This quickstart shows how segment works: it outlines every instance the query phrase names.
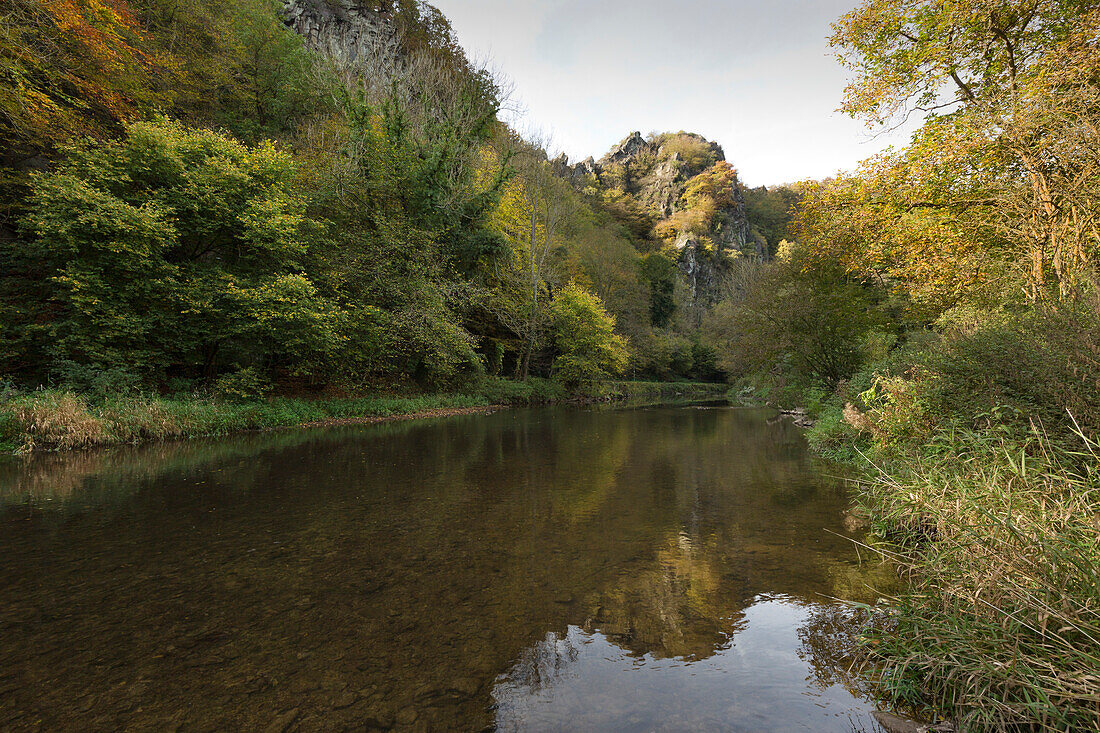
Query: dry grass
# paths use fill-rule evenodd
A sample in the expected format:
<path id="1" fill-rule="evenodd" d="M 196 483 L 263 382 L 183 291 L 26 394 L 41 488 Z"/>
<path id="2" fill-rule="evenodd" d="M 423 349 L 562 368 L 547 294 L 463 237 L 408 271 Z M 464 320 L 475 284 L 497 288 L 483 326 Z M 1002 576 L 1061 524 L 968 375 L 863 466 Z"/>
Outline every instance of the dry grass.
<path id="1" fill-rule="evenodd" d="M 1083 438 L 1084 452 L 1059 452 L 1041 440 L 1020 448 L 986 447 L 917 467 L 903 479 L 883 474 L 863 487 L 862 502 L 874 517 L 884 548 L 913 579 L 912 592 L 899 600 L 888 632 L 877 637 L 874 656 L 885 664 L 887 682 L 898 699 L 950 711 L 957 716 L 963 730 L 1020 731 L 1100 731 L 1100 465 L 1095 444 Z"/>
<path id="2" fill-rule="evenodd" d="M 30 451 L 38 448 L 63 449 L 86 448 L 111 442 L 111 434 L 107 422 L 92 414 L 85 399 L 72 392 L 45 392 L 37 399 L 24 399 L 16 401 L 12 407 L 15 419 L 23 431 L 22 451 Z"/>

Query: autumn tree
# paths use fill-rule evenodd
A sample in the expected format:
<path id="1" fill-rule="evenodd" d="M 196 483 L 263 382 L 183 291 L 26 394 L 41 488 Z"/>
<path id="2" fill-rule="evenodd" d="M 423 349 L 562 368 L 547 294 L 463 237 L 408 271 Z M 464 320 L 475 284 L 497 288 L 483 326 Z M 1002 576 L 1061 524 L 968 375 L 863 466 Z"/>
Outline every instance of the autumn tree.
<path id="1" fill-rule="evenodd" d="M 496 225 L 513 244 L 513 249 L 500 271 L 502 283 L 508 283 L 502 292 L 511 293 L 497 310 L 520 338 L 522 344 L 516 367 L 516 376 L 525 379 L 530 375 L 532 358 L 545 336 L 546 310 L 550 300 L 550 287 L 555 278 L 555 269 L 561 265 L 561 257 L 555 256 L 555 250 L 563 244 L 562 231 L 568 223 L 582 208 L 578 195 L 567 183 L 556 175 L 546 153 L 547 137 L 536 134 L 528 140 L 515 133 L 510 133 L 500 141 L 502 155 L 510 159 L 516 173 L 506 189 L 496 217 Z"/>
<path id="2" fill-rule="evenodd" d="M 32 156 L 82 135 L 102 135 L 137 115 L 140 107 L 158 101 L 150 92 L 148 80 L 157 60 L 147 52 L 148 39 L 127 3 L 121 0 L 10 0 L 0 12 L 0 163 L 13 166 L 26 156 Z"/>
<path id="3" fill-rule="evenodd" d="M 861 176 L 861 193 L 870 207 L 906 220 L 902 228 L 906 236 L 916 229 L 941 229 L 976 251 L 975 257 L 1003 256 L 1022 272 L 1031 302 L 1051 304 L 1095 288 L 1097 247 L 1098 149 L 1100 48 L 1096 42 L 1100 13 L 1095 3 L 1070 0 L 926 0 L 898 3 L 891 0 L 869 0 L 836 23 L 832 40 L 854 73 L 842 109 L 877 125 L 918 113 L 926 117 L 911 146 L 891 160 L 878 162 Z"/>
<path id="4" fill-rule="evenodd" d="M 557 354 L 553 362 L 554 376 L 566 384 L 574 386 L 621 374 L 627 363 L 628 353 L 625 340 L 614 332 L 615 319 L 607 313 L 599 298 L 572 282 L 556 292 L 550 307 L 550 315 Z"/>

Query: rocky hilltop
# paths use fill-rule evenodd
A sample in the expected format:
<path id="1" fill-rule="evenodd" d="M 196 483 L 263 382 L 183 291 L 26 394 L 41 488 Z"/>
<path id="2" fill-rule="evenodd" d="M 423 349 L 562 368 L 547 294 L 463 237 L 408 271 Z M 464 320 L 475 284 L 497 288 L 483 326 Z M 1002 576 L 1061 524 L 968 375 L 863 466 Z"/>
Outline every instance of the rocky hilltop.
<path id="1" fill-rule="evenodd" d="M 358 0 L 284 0 L 283 15 L 285 24 L 304 37 L 308 46 L 340 66 L 364 65 L 377 66 L 392 63 L 400 56 L 400 41 L 397 25 L 387 2 L 362 2 Z"/>
<path id="2" fill-rule="evenodd" d="M 736 170 L 728 164 L 722 146 L 697 134 L 683 132 L 652 135 L 648 139 L 635 130 L 597 161 L 591 157 L 572 165 L 563 154 L 553 161 L 556 170 L 579 188 L 589 188 L 601 192 L 606 201 L 642 228 L 651 227 L 651 236 L 678 251 L 679 267 L 689 285 L 692 302 L 704 306 L 717 301 L 725 266 L 732 257 L 766 255 L 766 244 L 752 234 L 746 213 L 745 197 Z M 635 233 L 643 233 L 635 226 Z"/>
<path id="3" fill-rule="evenodd" d="M 552 161 L 555 171 L 578 189 L 596 195 L 639 238 L 674 251 L 692 305 L 705 308 L 720 299 L 723 276 L 731 259 L 743 256 L 766 257 L 766 243 L 753 234 L 747 218 L 745 198 L 736 170 L 727 162 L 722 146 L 697 134 L 685 132 L 655 134 L 645 137 L 635 130 L 598 160 L 591 157 L 572 165 L 564 154 Z M 389 3 L 354 0 L 284 0 L 284 21 L 304 38 L 309 46 L 340 66 L 352 68 L 366 80 L 385 78 L 403 63 L 402 34 Z"/>

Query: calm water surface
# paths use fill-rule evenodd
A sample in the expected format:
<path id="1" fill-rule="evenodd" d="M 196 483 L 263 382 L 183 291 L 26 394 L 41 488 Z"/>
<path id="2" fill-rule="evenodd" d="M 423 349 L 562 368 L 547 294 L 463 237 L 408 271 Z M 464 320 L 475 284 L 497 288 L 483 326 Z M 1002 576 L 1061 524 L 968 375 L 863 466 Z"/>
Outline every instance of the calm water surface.
<path id="1" fill-rule="evenodd" d="M 844 489 L 805 453 L 797 429 L 760 411 L 697 407 L 601 411 L 542 409 L 373 426 L 249 435 L 237 439 L 53 455 L 0 465 L 0 730 L 404 730 L 873 731 L 869 686 L 847 674 L 854 622 L 830 597 L 870 600 L 889 572 L 860 560 L 843 527 Z"/>

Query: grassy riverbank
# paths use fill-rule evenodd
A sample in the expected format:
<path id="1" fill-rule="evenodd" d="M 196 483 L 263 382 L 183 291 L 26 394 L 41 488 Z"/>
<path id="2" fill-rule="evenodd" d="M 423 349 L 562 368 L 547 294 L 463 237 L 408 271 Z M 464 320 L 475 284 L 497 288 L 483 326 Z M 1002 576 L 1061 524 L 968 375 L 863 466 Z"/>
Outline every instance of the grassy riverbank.
<path id="1" fill-rule="evenodd" d="M 954 720 L 959 731 L 1061 731 L 1100 730 L 1100 445 L 1061 422 L 1048 430 L 1026 425 L 1026 413 L 1011 411 L 983 415 L 981 430 L 953 424 L 928 427 L 915 402 L 902 399 L 864 413 L 841 400 L 822 400 L 804 399 L 815 422 L 806 435 L 814 452 L 863 468 L 865 478 L 854 483 L 854 511 L 870 524 L 872 546 L 891 560 L 909 583 L 907 592 L 887 602 L 865 644 L 868 666 L 883 677 L 886 692 L 901 706 Z"/>
<path id="2" fill-rule="evenodd" d="M 912 583 L 908 593 L 892 602 L 884 627 L 870 637 L 870 660 L 884 669 L 887 689 L 900 703 L 953 716 L 961 731 L 1100 731 L 1100 476 L 1097 445 L 1082 438 L 1078 452 L 1058 447 L 1041 438 L 1014 442 L 957 436 L 950 449 L 891 464 L 890 470 L 859 484 L 857 503 L 870 519 L 879 549 L 893 558 Z"/>
<path id="3" fill-rule="evenodd" d="M 445 411 L 494 406 L 544 404 L 571 401 L 692 398 L 722 396 L 724 385 L 687 383 L 612 382 L 585 391 L 568 391 L 558 383 L 537 379 L 520 382 L 495 378 L 458 393 L 407 395 L 372 395 L 346 398 L 308 399 L 282 397 L 238 402 L 197 397 L 123 396 L 95 399 L 67 390 L 44 390 L 6 396 L 0 402 L 0 450 L 7 452 L 80 449 L 115 444 L 225 435 L 237 432 L 362 419 L 381 419 L 415 416 L 433 416 Z"/>
<path id="4" fill-rule="evenodd" d="M 928 370 L 896 369 L 895 376 L 875 365 L 830 392 L 819 389 L 771 388 L 765 377 L 734 390 L 741 399 L 804 407 L 816 423 L 805 434 L 814 452 L 863 468 L 865 479 L 854 482 L 854 512 L 866 520 L 872 532 L 869 544 L 892 560 L 909 584 L 905 593 L 888 600 L 877 615 L 865 647 L 869 673 L 882 675 L 885 690 L 900 706 L 955 720 L 959 731 L 1100 731 L 1100 448 L 1095 441 L 1098 410 L 1094 392 L 1080 390 L 1077 383 L 1032 367 L 1019 374 L 1012 362 L 981 361 L 985 390 L 973 384 L 972 372 L 956 368 L 950 351 Z M 1005 350 L 1018 362 L 1021 349 Z M 1057 400 L 1044 394 L 1060 390 Z"/>

